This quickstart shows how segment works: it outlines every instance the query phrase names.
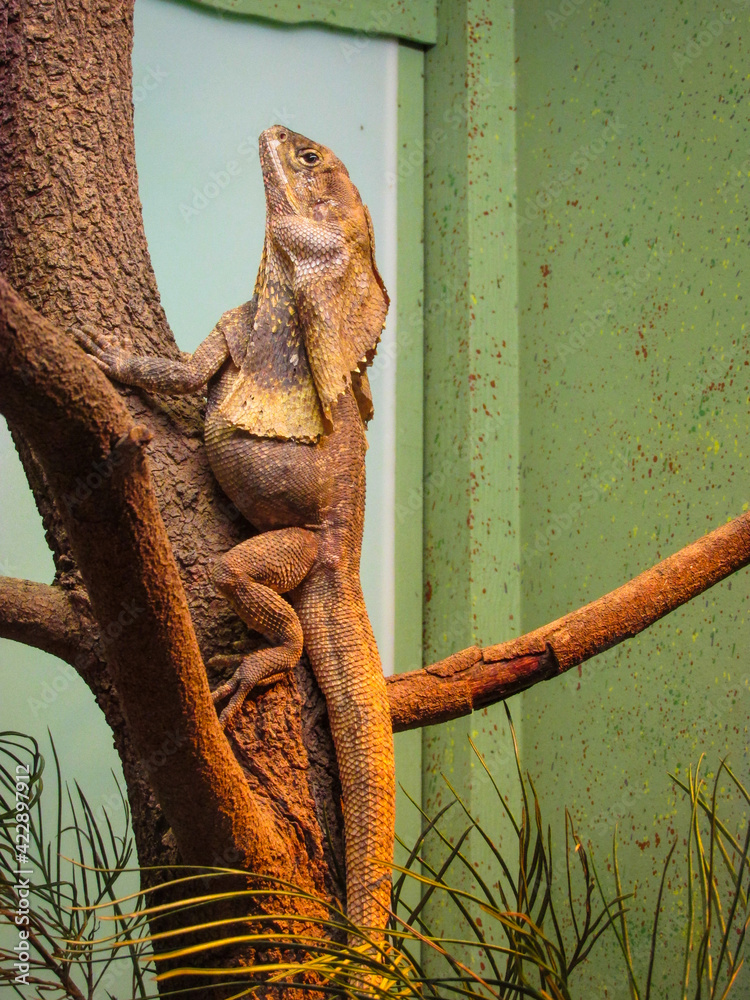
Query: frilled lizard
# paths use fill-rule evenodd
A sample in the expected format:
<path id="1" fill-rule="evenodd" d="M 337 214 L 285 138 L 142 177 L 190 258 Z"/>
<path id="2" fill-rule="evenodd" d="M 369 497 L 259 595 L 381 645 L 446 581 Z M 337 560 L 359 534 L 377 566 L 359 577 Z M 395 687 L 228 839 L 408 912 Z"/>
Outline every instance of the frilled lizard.
<path id="1" fill-rule="evenodd" d="M 219 718 L 229 726 L 249 693 L 261 679 L 295 667 L 304 647 L 326 700 L 342 784 L 346 852 L 348 917 L 358 926 L 383 928 L 387 915 L 391 878 L 381 862 L 392 857 L 394 826 L 394 770 L 391 721 L 380 661 L 361 591 L 359 570 L 365 499 L 365 425 L 374 412 L 365 370 L 373 358 L 390 302 L 375 263 L 372 220 L 344 166 L 329 149 L 277 125 L 261 134 L 259 142 L 267 209 L 263 254 L 252 300 L 225 313 L 195 353 L 181 361 L 132 355 L 112 345 L 105 335 L 78 338 L 112 379 L 162 393 L 189 393 L 207 387 L 205 442 L 211 466 L 221 487 L 259 533 L 219 558 L 214 582 L 248 626 L 264 635 L 270 646 L 246 655 L 230 680 L 213 692 L 215 703 L 230 698 Z"/>

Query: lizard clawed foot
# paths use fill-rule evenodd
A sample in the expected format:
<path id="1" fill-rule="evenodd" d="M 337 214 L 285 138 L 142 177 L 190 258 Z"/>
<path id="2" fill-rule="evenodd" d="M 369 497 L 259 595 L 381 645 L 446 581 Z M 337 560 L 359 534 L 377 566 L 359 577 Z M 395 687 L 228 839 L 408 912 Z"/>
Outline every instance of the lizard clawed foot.
<path id="1" fill-rule="evenodd" d="M 102 332 L 90 328 L 86 331 L 76 327 L 72 332 L 79 345 L 86 351 L 105 374 L 116 379 L 124 370 L 124 365 L 130 356 L 127 352 L 116 346 L 112 337 Z"/>
<path id="2" fill-rule="evenodd" d="M 215 704 L 231 696 L 229 703 L 220 714 L 219 719 L 221 725 L 226 728 L 232 725 L 249 693 L 264 680 L 270 680 L 275 674 L 276 680 L 290 668 L 288 651 L 283 647 L 272 647 L 255 651 L 244 657 L 231 678 L 212 692 L 212 697 Z"/>

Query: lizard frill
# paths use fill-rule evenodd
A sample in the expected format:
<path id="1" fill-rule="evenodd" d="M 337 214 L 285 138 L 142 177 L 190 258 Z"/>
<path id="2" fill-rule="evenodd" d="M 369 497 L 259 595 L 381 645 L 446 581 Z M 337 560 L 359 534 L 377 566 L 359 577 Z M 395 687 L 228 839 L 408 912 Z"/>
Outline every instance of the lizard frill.
<path id="1" fill-rule="evenodd" d="M 300 262 L 294 273 L 294 287 L 302 321 L 310 365 L 325 419 L 330 422 L 332 408 L 337 399 L 352 387 L 352 373 L 365 371 L 373 360 L 385 321 L 389 300 L 375 262 L 371 218 L 366 206 L 361 206 L 366 223 L 367 245 L 358 247 L 356 253 L 351 253 L 348 246 L 341 250 L 340 274 L 330 267 L 324 278 L 314 260 L 310 263 Z"/>
<path id="2" fill-rule="evenodd" d="M 278 282 L 268 283 L 260 290 L 257 309 L 251 323 L 247 323 L 247 305 L 222 316 L 221 327 L 235 362 L 241 370 L 235 384 L 220 405 L 220 413 L 233 425 L 258 437 L 294 440 L 304 443 L 315 443 L 326 430 L 322 410 L 308 360 L 305 343 L 291 289 Z"/>

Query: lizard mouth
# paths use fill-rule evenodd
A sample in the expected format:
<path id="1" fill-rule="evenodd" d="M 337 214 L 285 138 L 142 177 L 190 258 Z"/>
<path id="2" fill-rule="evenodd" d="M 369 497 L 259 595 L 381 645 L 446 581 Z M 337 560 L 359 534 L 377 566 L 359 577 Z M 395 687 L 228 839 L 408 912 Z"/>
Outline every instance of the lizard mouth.
<path id="1" fill-rule="evenodd" d="M 261 134 L 261 165 L 267 192 L 271 191 L 276 193 L 280 201 L 285 201 L 295 214 L 300 214 L 300 206 L 289 181 L 278 151 L 279 146 L 283 144 L 288 138 L 288 131 L 281 129 L 277 131 L 272 129 Z"/>

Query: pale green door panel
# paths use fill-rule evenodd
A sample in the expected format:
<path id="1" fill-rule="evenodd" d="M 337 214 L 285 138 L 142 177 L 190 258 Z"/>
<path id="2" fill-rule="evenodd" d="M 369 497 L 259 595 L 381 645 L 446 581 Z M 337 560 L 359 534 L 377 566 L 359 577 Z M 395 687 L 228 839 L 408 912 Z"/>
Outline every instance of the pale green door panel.
<path id="1" fill-rule="evenodd" d="M 258 133 L 273 124 L 283 124 L 331 147 L 347 167 L 373 217 L 378 263 L 394 303 L 380 347 L 385 356 L 393 350 L 397 301 L 396 272 L 396 191 L 388 179 L 395 173 L 398 42 L 376 38 L 353 60 L 347 61 L 340 49 L 341 34 L 316 27 L 278 28 L 244 19 L 227 18 L 198 6 L 166 4 L 161 0 L 140 0 L 136 6 L 136 41 L 133 59 L 136 95 L 135 120 L 139 181 L 147 238 L 164 308 L 180 348 L 192 352 L 225 310 L 251 298 L 263 242 L 265 205 L 257 151 Z M 387 673 L 393 671 L 393 561 L 395 368 L 379 365 L 372 377 L 376 416 L 369 431 L 367 510 L 362 572 L 366 601 Z M 150 77 L 155 84 L 141 94 L 137 88 Z"/>

